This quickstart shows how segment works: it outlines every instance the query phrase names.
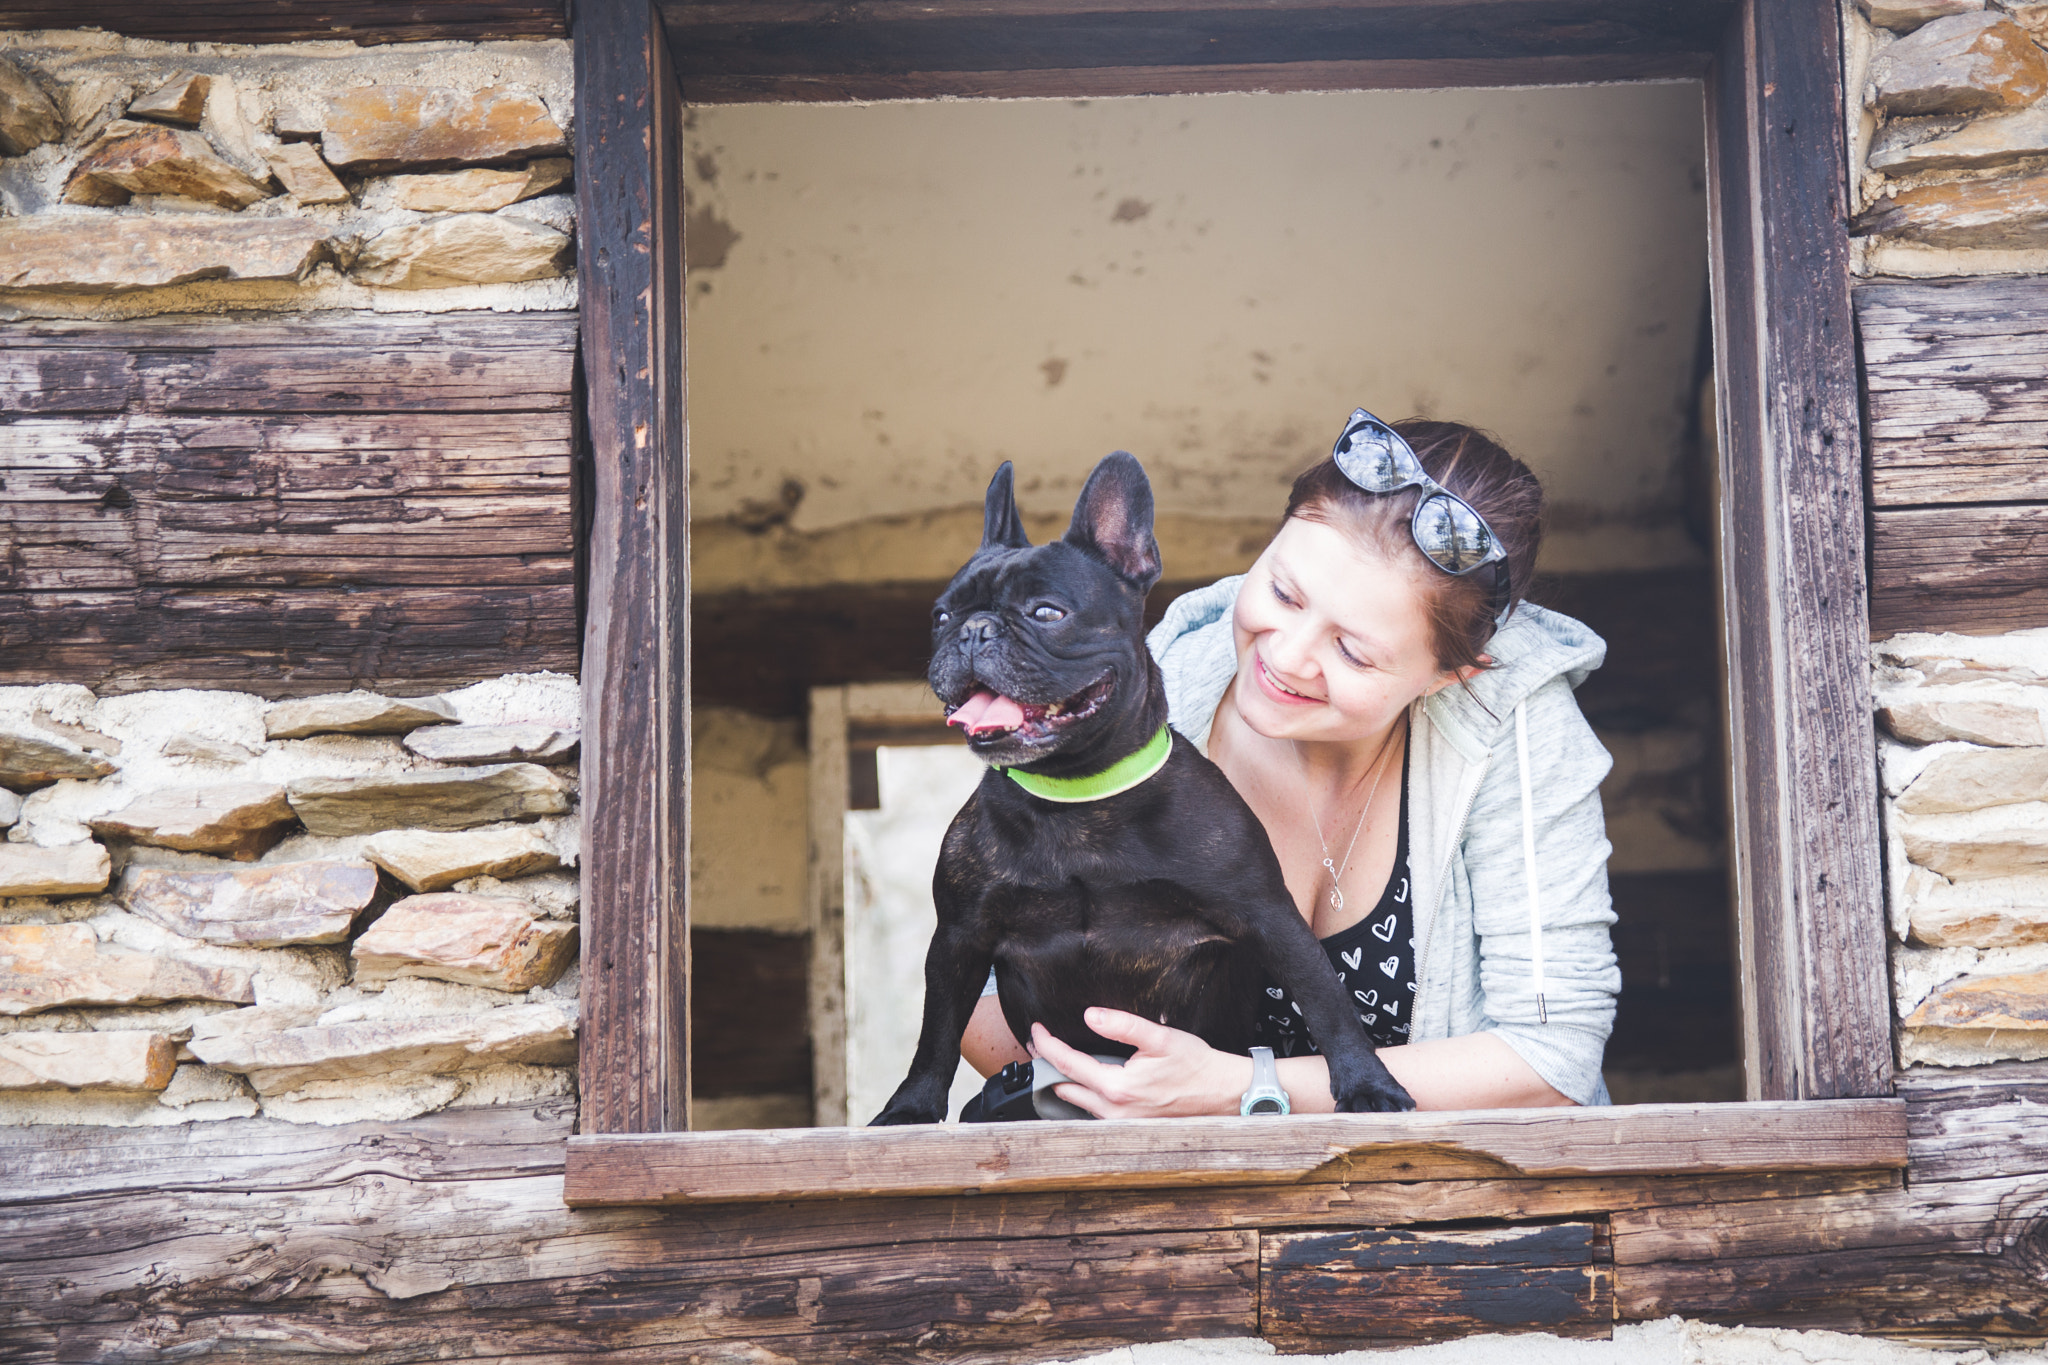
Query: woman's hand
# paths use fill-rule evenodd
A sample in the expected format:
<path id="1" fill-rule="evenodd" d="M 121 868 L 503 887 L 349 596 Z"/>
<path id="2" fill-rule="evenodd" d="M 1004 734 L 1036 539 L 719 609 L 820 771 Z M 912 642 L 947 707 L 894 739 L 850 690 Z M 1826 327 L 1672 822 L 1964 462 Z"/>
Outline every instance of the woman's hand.
<path id="1" fill-rule="evenodd" d="M 1037 1023 L 1032 1024 L 1031 1052 L 1046 1059 L 1072 1080 L 1054 1087 L 1056 1095 L 1103 1119 L 1234 1114 L 1251 1078 L 1251 1059 L 1216 1051 L 1194 1035 L 1118 1010 L 1096 1006 L 1085 1012 L 1085 1023 L 1102 1037 L 1134 1046 L 1138 1050 L 1121 1067 L 1105 1064 L 1065 1044 Z"/>

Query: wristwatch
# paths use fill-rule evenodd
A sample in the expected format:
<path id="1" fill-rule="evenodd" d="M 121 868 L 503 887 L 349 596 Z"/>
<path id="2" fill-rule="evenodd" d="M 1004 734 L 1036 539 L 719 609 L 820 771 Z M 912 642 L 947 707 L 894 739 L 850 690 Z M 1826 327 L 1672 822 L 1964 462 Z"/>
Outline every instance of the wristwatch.
<path id="1" fill-rule="evenodd" d="M 1273 1050 L 1266 1047 L 1251 1047 L 1250 1054 L 1253 1064 L 1253 1076 L 1250 1086 L 1241 1098 L 1240 1114 L 1244 1116 L 1285 1115 L 1291 1113 L 1291 1105 L 1286 1092 L 1280 1085 Z"/>

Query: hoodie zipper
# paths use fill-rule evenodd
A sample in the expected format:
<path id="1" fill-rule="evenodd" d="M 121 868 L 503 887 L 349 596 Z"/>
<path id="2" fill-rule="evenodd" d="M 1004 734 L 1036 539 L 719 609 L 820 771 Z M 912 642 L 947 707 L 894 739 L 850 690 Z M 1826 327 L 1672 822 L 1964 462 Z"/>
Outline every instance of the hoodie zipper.
<path id="1" fill-rule="evenodd" d="M 1444 898 L 1447 892 L 1449 871 L 1456 859 L 1458 847 L 1493 755 L 1490 750 L 1471 782 L 1454 826 L 1448 849 L 1438 873 L 1438 879 L 1428 924 L 1417 949 L 1416 970 L 1418 1003 L 1422 998 L 1422 984 L 1429 979 L 1426 973 L 1429 949 L 1432 945 Z M 1420 1024 L 1417 1020 L 1410 1025 L 1420 1034 Z"/>

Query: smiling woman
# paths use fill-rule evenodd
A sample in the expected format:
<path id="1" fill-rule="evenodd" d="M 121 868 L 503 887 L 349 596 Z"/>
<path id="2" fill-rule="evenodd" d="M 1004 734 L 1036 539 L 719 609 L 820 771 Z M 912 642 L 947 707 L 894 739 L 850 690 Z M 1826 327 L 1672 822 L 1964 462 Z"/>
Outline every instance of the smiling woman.
<path id="1" fill-rule="evenodd" d="M 1313 930 L 1384 1062 L 1422 1108 L 1487 1108 L 1605 1101 L 1599 1066 L 1620 983 L 1608 937 L 1607 843 L 1597 790 L 1611 763 L 1578 711 L 1571 692 L 1604 657 L 1605 645 L 1577 621 L 1517 600 L 1537 557 L 1541 493 L 1534 476 L 1483 433 L 1445 421 L 1381 425 L 1362 411 L 1346 427 L 1332 456 L 1297 478 L 1282 528 L 1247 574 L 1179 599 L 1149 642 L 1162 664 L 1175 727 L 1207 752 L 1249 804 L 1276 850 L 1295 909 Z M 1097 1008 L 1086 1024 L 1136 1055 L 1108 1067 L 1034 1024 L 1029 1044 L 1075 1082 L 1058 1088 L 1060 1097 L 1104 1118 L 1233 1113 L 1252 1086 L 1254 1062 L 1137 1014 Z M 1259 1040 L 1280 1054 L 1278 1082 L 1297 1108 L 1330 1108 L 1329 1071 L 1287 988 L 1269 978 Z M 969 1055 L 981 1070 L 1024 1055 L 1015 1036 L 998 1029 L 985 999 Z M 1419 527 L 1447 499 L 1469 527 L 1468 556 L 1454 560 Z M 1401 476 L 1354 482 L 1355 452 L 1369 440 Z M 1399 774 L 1396 800 L 1376 801 L 1390 771 Z"/>

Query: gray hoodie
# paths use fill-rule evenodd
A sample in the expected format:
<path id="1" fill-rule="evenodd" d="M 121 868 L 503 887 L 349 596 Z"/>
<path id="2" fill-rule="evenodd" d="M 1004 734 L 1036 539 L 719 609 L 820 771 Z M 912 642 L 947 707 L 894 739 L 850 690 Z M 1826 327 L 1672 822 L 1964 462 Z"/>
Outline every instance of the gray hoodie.
<path id="1" fill-rule="evenodd" d="M 1524 602 L 1487 647 L 1497 664 L 1463 687 L 1451 686 L 1412 704 L 1409 765 L 1409 876 L 1415 890 L 1417 993 L 1411 1042 L 1493 1031 L 1554 1088 L 1580 1105 L 1606 1102 L 1599 1069 L 1621 982 L 1607 928 L 1614 921 L 1605 872 L 1609 852 L 1598 788 L 1612 763 L 1577 707 L 1572 691 L 1605 658 L 1605 642 L 1574 619 Z M 1237 668 L 1231 614 L 1242 575 L 1177 598 L 1147 641 L 1164 674 L 1172 725 L 1206 753 L 1211 721 Z"/>

